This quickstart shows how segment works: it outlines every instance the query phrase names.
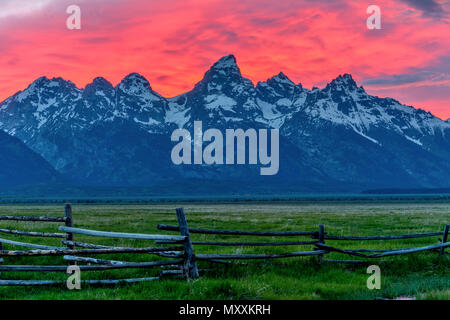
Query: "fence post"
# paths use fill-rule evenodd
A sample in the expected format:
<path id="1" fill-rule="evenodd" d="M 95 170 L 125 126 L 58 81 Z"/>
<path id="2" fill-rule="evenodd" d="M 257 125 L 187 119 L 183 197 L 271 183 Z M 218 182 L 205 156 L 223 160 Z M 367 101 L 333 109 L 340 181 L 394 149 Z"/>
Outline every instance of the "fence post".
<path id="1" fill-rule="evenodd" d="M 4 250 L 3 249 L 3 244 L 4 243 L 0 242 L 0 251 Z M 0 264 L 3 263 L 3 258 L 0 258 Z M 0 280 L 1 278 L 1 272 L 0 274 Z"/>
<path id="2" fill-rule="evenodd" d="M 448 224 L 444 226 L 444 229 L 442 239 L 442 244 L 447 242 L 449 230 L 450 224 L 449 226 Z M 442 247 L 440 251 L 440 255 L 444 255 L 445 253 L 445 247 Z"/>
<path id="3" fill-rule="evenodd" d="M 73 227 L 72 208 L 71 204 L 67 203 L 66 205 L 65 203 L 65 216 L 66 220 L 65 221 L 65 226 L 68 227 Z M 66 239 L 68 241 L 74 241 L 74 237 L 73 233 L 71 233 L 67 232 Z M 74 245 L 68 244 L 67 245 L 68 249 L 74 249 Z M 75 265 L 76 263 L 71 261 L 70 263 L 69 261 L 69 265 Z"/>
<path id="4" fill-rule="evenodd" d="M 325 238 L 324 240 L 325 235 L 324 230 L 324 225 L 320 224 L 322 225 L 319 225 L 318 242 L 318 243 L 323 244 L 325 244 Z M 318 257 L 319 263 L 322 263 L 323 261 L 323 254 L 320 254 Z"/>
<path id="5" fill-rule="evenodd" d="M 183 208 L 177 208 L 176 210 L 178 221 L 180 232 L 181 235 L 187 237 L 183 244 L 184 246 L 184 271 L 187 279 L 193 278 L 194 279 L 199 277 L 197 265 L 195 260 L 195 256 L 189 232 L 186 216 Z"/>

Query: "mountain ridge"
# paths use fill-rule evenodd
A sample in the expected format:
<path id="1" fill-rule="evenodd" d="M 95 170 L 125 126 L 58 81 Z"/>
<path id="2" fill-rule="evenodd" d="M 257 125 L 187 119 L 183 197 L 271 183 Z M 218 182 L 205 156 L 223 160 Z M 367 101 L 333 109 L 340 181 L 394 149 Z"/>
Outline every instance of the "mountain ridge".
<path id="1" fill-rule="evenodd" d="M 63 182 L 63 180 L 59 174 L 40 156 L 25 146 L 25 144 L 18 139 L 10 136 L 0 130 L 0 189 L 19 186 L 50 182 L 54 183 Z"/>
<path id="2" fill-rule="evenodd" d="M 241 182 L 246 176 L 254 184 L 263 183 L 253 166 L 229 168 L 221 166 L 202 167 L 173 165 L 170 161 L 170 133 L 177 128 L 192 129 L 193 121 L 201 120 L 205 128 L 231 129 L 240 128 L 273 128 L 281 130 L 280 144 L 284 149 L 280 151 L 280 174 L 268 180 L 276 189 L 286 181 L 307 191 L 309 186 L 314 186 L 315 190 L 331 185 L 349 185 L 351 189 L 368 189 L 411 185 L 419 187 L 449 187 L 445 184 L 450 178 L 450 121 L 444 121 L 423 110 L 403 105 L 395 99 L 372 96 L 356 83 L 350 74 L 339 75 L 322 88 L 305 89 L 301 84 L 296 84 L 282 72 L 256 84 L 242 76 L 235 57 L 229 54 L 215 62 L 201 80 L 189 91 L 172 98 L 166 98 L 153 90 L 149 81 L 139 73 L 131 73 L 114 86 L 106 78 L 98 77 L 81 89 L 61 78 L 40 77 L 23 90 L 0 103 L 0 128 L 23 141 L 33 150 L 41 155 L 61 173 L 79 183 L 98 185 L 140 185 L 162 183 L 167 179 L 214 179 Z"/>

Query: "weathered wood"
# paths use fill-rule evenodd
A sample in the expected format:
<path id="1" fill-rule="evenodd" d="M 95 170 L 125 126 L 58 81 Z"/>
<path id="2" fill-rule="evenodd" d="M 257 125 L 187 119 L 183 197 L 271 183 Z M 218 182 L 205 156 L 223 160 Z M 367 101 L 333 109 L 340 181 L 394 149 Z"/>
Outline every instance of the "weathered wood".
<path id="1" fill-rule="evenodd" d="M 295 241 L 273 242 L 226 242 L 204 241 L 192 241 L 192 245 L 201 245 L 224 246 L 290 246 L 309 245 L 313 245 L 318 241 Z M 169 241 L 157 241 L 156 244 L 174 244 L 177 242 Z"/>
<path id="2" fill-rule="evenodd" d="M 63 259 L 67 261 L 76 262 L 81 262 L 97 264 L 106 265 L 120 265 L 130 263 L 130 262 L 111 260 L 99 259 L 95 258 L 85 257 L 72 256 L 66 255 L 67 256 L 63 256 Z"/>
<path id="3" fill-rule="evenodd" d="M 227 261 L 216 259 L 211 259 L 201 258 L 195 257 L 199 260 L 200 260 L 208 262 L 220 264 L 224 264 L 228 265 L 232 263 L 232 261 Z"/>
<path id="4" fill-rule="evenodd" d="M 448 238 L 449 229 L 450 225 L 446 224 L 448 225 L 445 225 L 442 238 L 442 243 L 446 243 Z M 443 247 L 441 247 L 440 251 L 440 255 L 444 255 L 445 251 L 445 248 Z"/>
<path id="5" fill-rule="evenodd" d="M 76 234 L 80 234 L 100 237 L 115 238 L 135 239 L 146 240 L 167 240 L 184 241 L 185 237 L 181 236 L 165 235 L 155 235 L 132 233 L 127 233 L 111 232 L 92 230 L 76 228 L 64 227 L 66 226 L 61 226 L 58 230 L 66 232 L 71 232 Z"/>
<path id="6" fill-rule="evenodd" d="M 235 235 L 242 235 L 265 236 L 303 236 L 314 235 L 318 233 L 314 231 L 292 232 L 272 232 L 250 231 L 229 230 L 209 229 L 189 228 L 189 233 L 210 234 Z M 179 226 L 160 224 L 156 227 L 160 230 L 173 231 L 179 231 Z"/>
<path id="7" fill-rule="evenodd" d="M 180 264 L 184 261 L 180 259 L 181 260 L 175 260 L 159 261 L 149 262 L 129 263 L 109 265 L 79 265 L 80 271 L 99 271 L 103 270 L 124 269 L 134 269 L 145 268 L 158 267 L 164 265 Z M 27 272 L 66 272 L 68 267 L 64 265 L 0 265 L 0 271 Z"/>
<path id="8" fill-rule="evenodd" d="M 174 251 L 183 250 L 183 247 L 163 247 L 159 248 L 153 247 L 148 248 L 118 248 L 96 249 L 63 249 L 41 250 L 12 251 L 0 251 L 0 256 L 55 256 L 72 255 L 95 254 L 103 254 L 126 253 L 152 253 L 168 251 Z"/>
<path id="9" fill-rule="evenodd" d="M 199 276 L 197 265 L 195 259 L 194 251 L 193 249 L 186 217 L 183 208 L 177 208 L 176 211 L 180 234 L 185 238 L 183 245 L 184 245 L 184 258 L 185 274 L 187 279 L 193 278 L 194 279 L 198 278 Z"/>
<path id="10" fill-rule="evenodd" d="M 59 217 L 39 216 L 0 216 L 0 220 L 19 221 L 23 221 L 42 222 L 65 222 L 65 217 Z"/>
<path id="11" fill-rule="evenodd" d="M 0 238 L 0 243 L 4 243 L 12 245 L 30 248 L 37 249 L 50 250 L 63 249 L 65 248 L 52 246 L 33 244 L 29 243 L 25 243 L 11 240 Z"/>
<path id="12" fill-rule="evenodd" d="M 165 265 L 160 267 L 161 269 L 168 270 L 176 269 L 177 270 L 184 270 L 182 264 L 178 265 Z"/>
<path id="13" fill-rule="evenodd" d="M 317 251 L 294 252 L 290 253 L 276 254 L 196 254 L 196 258 L 200 260 L 220 259 L 224 260 L 231 259 L 231 260 L 236 259 L 266 259 L 281 258 L 285 258 L 301 256 L 314 256 L 328 253 L 324 250 L 315 250 Z"/>
<path id="14" fill-rule="evenodd" d="M 441 244 L 421 247 L 408 249 L 402 250 L 395 250 L 390 252 L 380 253 L 376 254 L 375 257 L 383 257 L 397 255 L 409 254 L 418 252 L 427 251 L 431 251 L 437 248 L 443 248 L 450 247 L 450 242 L 449 242 Z"/>
<path id="15" fill-rule="evenodd" d="M 54 233 L 38 232 L 22 231 L 18 230 L 4 229 L 0 229 L 0 233 L 10 234 L 15 235 L 19 235 L 35 237 L 44 237 L 61 238 L 65 238 L 67 234 L 59 233 Z"/>
<path id="16" fill-rule="evenodd" d="M 68 227 L 73 227 L 72 209 L 71 204 L 66 204 L 65 207 L 65 218 L 66 218 L 65 222 L 65 226 Z M 69 241 L 74 241 L 74 234 L 71 232 L 66 232 L 66 240 Z M 72 245 L 68 245 L 66 246 L 70 249 L 74 249 L 74 246 Z"/>
<path id="17" fill-rule="evenodd" d="M 77 247 L 87 248 L 98 249 L 115 249 L 113 248 L 120 249 L 124 249 L 124 247 L 116 247 L 100 245 L 93 244 L 81 242 L 74 242 L 62 241 L 62 243 L 69 243 L 74 245 Z M 181 251 L 169 251 L 167 252 L 150 253 L 153 254 L 163 257 L 180 258 L 184 256 L 184 253 Z"/>
<path id="18" fill-rule="evenodd" d="M 409 248 L 403 248 L 385 249 L 369 249 L 361 248 L 359 249 L 346 249 L 347 251 L 356 252 L 387 252 L 401 250 L 405 250 Z"/>
<path id="19" fill-rule="evenodd" d="M 328 263 L 332 263 L 349 264 L 364 264 L 369 263 L 368 261 L 358 260 L 323 260 L 323 262 Z"/>
<path id="20" fill-rule="evenodd" d="M 184 273 L 184 271 L 182 270 L 162 270 L 160 274 L 162 276 L 179 275 L 183 275 Z"/>
<path id="21" fill-rule="evenodd" d="M 162 257 L 173 258 L 181 258 L 185 256 L 184 252 L 180 251 L 173 251 L 171 252 L 164 252 L 156 253 L 154 254 Z"/>
<path id="22" fill-rule="evenodd" d="M 325 235 L 324 239 L 331 240 L 385 240 L 406 239 L 412 238 L 429 237 L 440 235 L 443 234 L 440 232 L 435 232 L 431 233 L 412 234 L 402 235 L 397 235 L 375 236 L 339 236 Z"/>
<path id="23" fill-rule="evenodd" d="M 66 241 L 64 240 L 60 242 L 63 244 L 76 246 L 75 247 L 89 248 L 94 249 L 111 248 L 115 248 L 111 246 L 108 246 L 100 245 L 88 243 L 75 241 Z M 118 248 L 117 246 L 116 248 Z"/>
<path id="24" fill-rule="evenodd" d="M 59 285 L 65 285 L 67 280 L 0 280 L 0 286 L 38 286 Z M 146 281 L 152 281 L 160 279 L 159 277 L 147 277 L 145 278 L 119 279 L 109 280 L 81 280 L 81 284 L 96 285 L 113 285 L 123 283 L 134 283 Z"/>
<path id="25" fill-rule="evenodd" d="M 324 229 L 324 225 L 320 224 L 322 225 L 319 225 L 318 238 L 318 243 L 323 244 L 325 243 L 324 239 L 325 235 Z M 322 263 L 323 259 L 323 255 L 322 254 L 318 256 L 318 259 L 319 263 Z"/>
<path id="26" fill-rule="evenodd" d="M 356 252 L 344 249 L 337 248 L 327 245 L 320 244 L 316 244 L 319 248 L 328 251 L 332 251 L 355 256 L 367 258 L 378 258 L 396 255 L 401 255 L 414 253 L 424 251 L 430 251 L 434 250 L 438 248 L 446 247 L 450 247 L 450 242 L 440 244 L 421 247 L 402 250 L 396 250 L 380 253 L 369 255 L 363 254 Z"/>

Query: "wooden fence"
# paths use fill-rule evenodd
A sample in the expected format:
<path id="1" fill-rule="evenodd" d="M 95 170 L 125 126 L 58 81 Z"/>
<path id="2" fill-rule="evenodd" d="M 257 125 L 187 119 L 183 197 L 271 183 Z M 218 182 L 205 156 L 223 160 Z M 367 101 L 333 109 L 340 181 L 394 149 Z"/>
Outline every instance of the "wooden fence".
<path id="1" fill-rule="evenodd" d="M 367 263 L 370 258 L 381 258 L 391 256 L 402 255 L 425 251 L 438 251 L 440 255 L 448 254 L 445 248 L 450 247 L 450 242 L 447 242 L 449 230 L 449 225 L 445 225 L 444 230 L 440 232 L 399 235 L 367 236 L 340 236 L 328 235 L 323 224 L 319 226 L 317 231 L 277 232 L 269 232 L 238 230 L 227 230 L 209 229 L 189 228 L 189 232 L 193 234 L 216 235 L 271 237 L 309 237 L 314 240 L 296 241 L 258 242 L 243 242 L 203 241 L 192 241 L 192 245 L 199 251 L 197 246 L 225 246 L 238 247 L 249 246 L 253 247 L 258 246 L 297 246 L 308 245 L 313 246 L 312 250 L 270 254 L 205 254 L 197 253 L 194 257 L 198 260 L 204 260 L 222 263 L 228 260 L 264 259 L 287 258 L 301 256 L 317 256 L 320 262 L 351 263 Z M 442 236 L 439 244 L 432 244 L 427 246 L 414 248 L 378 249 L 343 249 L 325 244 L 326 240 L 341 241 L 361 241 L 407 239 L 431 237 Z M 323 256 L 332 252 L 336 252 L 347 255 L 368 259 L 368 260 L 324 260 Z M 157 228 L 160 230 L 171 231 L 179 231 L 181 227 L 174 225 L 159 224 Z M 158 241 L 159 244 L 170 244 L 174 242 L 165 240 L 166 241 Z M 181 207 L 177 212 L 184 212 Z"/>
<path id="2" fill-rule="evenodd" d="M 110 232 L 82 229 L 73 227 L 72 209 L 71 204 L 66 204 L 64 217 L 8 216 L 0 216 L 0 220 L 7 221 L 48 222 L 65 223 L 58 229 L 64 233 L 33 232 L 7 229 L 0 229 L 0 233 L 33 237 L 60 238 L 65 247 L 59 247 L 21 242 L 0 238 L 0 262 L 4 262 L 2 257 L 61 256 L 69 264 L 85 263 L 89 265 L 78 265 L 80 271 L 95 271 L 119 269 L 136 269 L 162 267 L 175 269 L 162 270 L 159 277 L 151 277 L 127 279 L 95 280 L 86 280 L 81 282 L 93 285 L 98 284 L 114 284 L 122 282 L 132 283 L 159 279 L 160 277 L 173 275 L 184 276 L 188 279 L 198 277 L 198 270 L 195 263 L 192 245 L 190 241 L 186 219 L 181 213 L 178 217 L 181 235 L 164 235 Z M 76 234 L 98 237 L 147 240 L 154 241 L 171 241 L 175 246 L 137 248 L 104 246 L 91 243 L 78 242 L 74 240 Z M 142 262 L 129 262 L 86 257 L 85 255 L 120 254 L 125 253 L 138 254 L 142 253 L 156 255 L 170 260 Z M 67 272 L 68 265 L 0 265 L 0 271 L 7 272 Z M 46 285 L 65 283 L 65 281 L 51 280 L 0 280 L 0 286 L 13 286 Z M 28 248 L 32 250 L 4 250 L 3 244 Z"/>
<path id="3" fill-rule="evenodd" d="M 449 225 L 445 225 L 444 230 L 440 232 L 399 235 L 365 236 L 334 236 L 327 233 L 324 225 L 319 225 L 317 231 L 278 232 L 266 231 L 228 230 L 189 228 L 184 210 L 180 208 L 176 209 L 178 225 L 160 224 L 156 227 L 160 230 L 177 232 L 181 235 L 142 234 L 100 231 L 76 228 L 73 226 L 72 209 L 71 204 L 66 204 L 64 217 L 8 216 L 0 216 L 0 220 L 15 221 L 64 223 L 59 229 L 60 233 L 35 232 L 6 229 L 0 229 L 0 233 L 33 237 L 60 238 L 64 247 L 59 247 L 21 242 L 0 238 L 0 264 L 4 257 L 62 256 L 68 264 L 79 264 L 80 271 L 95 271 L 119 269 L 143 269 L 159 267 L 164 268 L 158 277 L 151 277 L 127 279 L 95 280 L 86 280 L 81 282 L 91 284 L 115 284 L 123 282 L 130 283 L 160 279 L 164 276 L 182 276 L 187 279 L 198 278 L 199 272 L 196 261 L 206 261 L 214 263 L 229 263 L 229 260 L 272 259 L 308 256 L 316 256 L 320 262 L 355 263 L 367 263 L 370 259 L 409 254 L 424 251 L 435 251 L 442 255 L 450 253 L 444 249 L 450 246 L 448 241 Z M 344 249 L 329 245 L 325 241 L 364 241 L 406 239 L 432 237 L 441 236 L 440 243 L 416 248 L 374 249 Z M 269 247 L 312 246 L 311 250 L 266 254 L 210 254 L 194 253 L 194 246 L 197 250 L 203 246 L 254 247 Z M 138 248 L 106 246 L 92 243 L 75 241 L 75 234 L 93 237 L 148 240 L 164 246 Z M 250 241 L 192 241 L 190 234 L 233 236 L 272 237 L 294 237 L 296 241 Z M 169 260 L 142 262 L 130 262 L 89 257 L 85 255 L 118 254 L 120 253 L 140 254 L 144 253 L 158 256 Z M 67 265 L 0 265 L 0 271 L 48 272 L 67 271 Z M 50 285 L 65 282 L 54 280 L 0 280 L 0 286 Z M 365 259 L 363 260 L 325 260 L 324 256 L 333 252 Z M 3 250 L 3 244 L 31 248 L 23 251 Z M 298 241 L 299 236 L 310 238 Z"/>

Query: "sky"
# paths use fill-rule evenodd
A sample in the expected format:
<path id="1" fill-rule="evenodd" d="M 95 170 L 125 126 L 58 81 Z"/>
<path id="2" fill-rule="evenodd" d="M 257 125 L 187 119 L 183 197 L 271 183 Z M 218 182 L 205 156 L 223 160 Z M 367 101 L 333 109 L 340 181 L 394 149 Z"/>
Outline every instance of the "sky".
<path id="1" fill-rule="evenodd" d="M 102 0 L 0 0 L 0 101 L 27 87 L 30 83 L 41 76 L 60 77 L 73 82 L 81 88 L 100 75 L 115 85 L 128 74 L 137 72 L 146 77 L 154 90 L 167 97 L 172 97 L 192 89 L 211 65 L 221 57 L 230 54 L 235 54 L 242 73 L 256 84 L 282 72 L 295 82 L 307 88 L 322 87 L 341 74 L 348 73 L 371 94 L 383 97 L 392 97 L 405 104 L 426 110 L 443 119 L 450 119 L 450 0 L 374 0 L 370 2 L 351 0 Z M 368 5 L 378 5 L 381 10 L 381 29 L 369 30 L 366 25 Z M 65 11 L 72 4 L 81 8 L 81 29 L 68 30 L 66 24 L 69 14 Z"/>

